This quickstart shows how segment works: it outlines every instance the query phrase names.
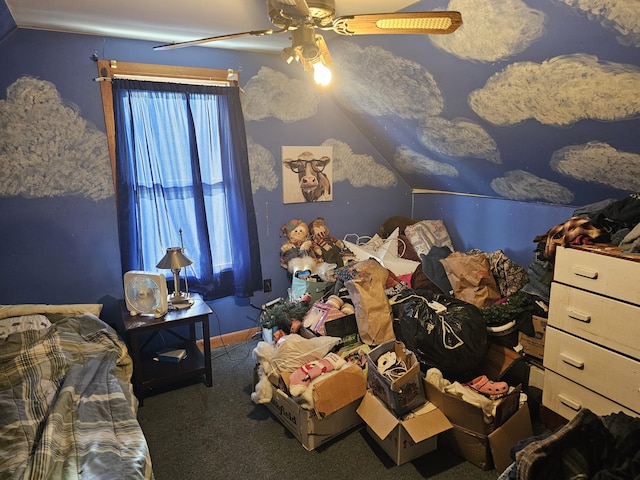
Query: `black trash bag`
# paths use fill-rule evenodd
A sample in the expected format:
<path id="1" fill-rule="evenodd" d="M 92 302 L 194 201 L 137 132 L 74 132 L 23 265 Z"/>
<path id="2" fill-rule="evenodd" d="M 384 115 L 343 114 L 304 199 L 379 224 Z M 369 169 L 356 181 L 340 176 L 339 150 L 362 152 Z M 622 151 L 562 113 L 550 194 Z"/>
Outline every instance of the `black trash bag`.
<path id="1" fill-rule="evenodd" d="M 444 294 L 439 294 L 426 290 L 414 290 L 408 289 L 390 299 L 394 318 L 394 331 L 397 340 L 402 341 L 407 348 L 415 353 L 423 372 L 433 367 L 438 368 L 446 379 L 465 382 L 472 379 L 477 369 L 484 360 L 488 350 L 488 344 L 486 323 L 479 308 L 474 305 Z"/>

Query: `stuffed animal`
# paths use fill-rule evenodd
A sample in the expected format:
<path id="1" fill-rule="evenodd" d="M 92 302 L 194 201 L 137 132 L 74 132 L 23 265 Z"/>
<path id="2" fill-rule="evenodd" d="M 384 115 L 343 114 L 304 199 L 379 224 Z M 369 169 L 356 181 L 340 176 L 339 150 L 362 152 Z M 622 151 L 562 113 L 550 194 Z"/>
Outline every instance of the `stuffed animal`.
<path id="1" fill-rule="evenodd" d="M 314 274 L 317 263 L 317 258 L 313 248 L 313 242 L 309 232 L 309 228 L 307 224 L 301 220 L 297 219 L 293 219 L 281 226 L 281 232 L 287 239 L 280 249 L 280 260 L 281 266 L 289 271 L 289 273 L 294 274 L 298 271 L 303 270 L 309 270 Z"/>
<path id="2" fill-rule="evenodd" d="M 275 351 L 275 346 L 268 342 L 260 341 L 252 352 L 252 357 L 258 364 L 257 375 L 258 373 L 258 381 L 255 386 L 254 390 L 251 394 L 251 400 L 257 404 L 265 404 L 271 401 L 273 393 L 273 387 L 268 377 L 273 372 L 273 368 L 271 364 L 271 359 Z"/>
<path id="3" fill-rule="evenodd" d="M 316 379 L 320 377 L 324 374 L 339 370 L 347 363 L 344 359 L 334 353 L 329 353 L 320 360 L 313 361 L 304 365 L 297 369 L 291 374 L 289 392 L 294 397 L 298 397 L 298 403 L 304 408 L 309 409 L 313 409 L 314 404 L 311 387 Z"/>
<path id="4" fill-rule="evenodd" d="M 336 264 L 338 268 L 344 266 L 343 254 L 345 247 L 342 241 L 330 235 L 330 231 L 323 218 L 318 217 L 309 224 L 310 235 L 313 241 L 313 248 L 316 255 L 324 262 Z"/>

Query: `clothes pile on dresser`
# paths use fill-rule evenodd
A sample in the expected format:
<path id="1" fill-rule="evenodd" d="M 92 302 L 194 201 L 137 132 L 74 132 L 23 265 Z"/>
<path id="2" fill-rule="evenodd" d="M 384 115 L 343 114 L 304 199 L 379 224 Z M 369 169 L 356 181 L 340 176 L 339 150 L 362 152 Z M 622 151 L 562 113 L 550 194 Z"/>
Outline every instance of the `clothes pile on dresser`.
<path id="1" fill-rule="evenodd" d="M 569 219 L 551 228 L 543 234 L 535 236 L 534 241 L 537 245 L 534 256 L 527 270 L 530 282 L 523 290 L 548 301 L 555 256 L 556 248 L 560 246 L 577 245 L 610 244 L 618 247 L 621 253 L 640 253 L 640 193 L 634 193 L 620 199 L 610 199 L 583 206 L 575 210 Z"/>
<path id="2" fill-rule="evenodd" d="M 590 479 L 595 480 L 640 479 L 640 418 L 629 416 L 622 412 L 601 416 L 596 415 L 590 410 L 583 407 L 571 421 L 554 432 L 531 437 L 516 444 L 511 450 L 510 454 L 514 462 L 500 475 L 499 480 L 532 480 L 545 478 L 561 480 L 566 479 Z"/>

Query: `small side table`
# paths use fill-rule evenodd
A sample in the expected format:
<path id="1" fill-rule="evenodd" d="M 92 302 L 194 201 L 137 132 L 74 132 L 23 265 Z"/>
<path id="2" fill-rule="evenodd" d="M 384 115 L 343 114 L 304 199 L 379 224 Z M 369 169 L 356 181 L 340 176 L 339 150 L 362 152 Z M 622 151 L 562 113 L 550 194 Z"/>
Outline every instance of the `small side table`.
<path id="1" fill-rule="evenodd" d="M 121 303 L 121 313 L 125 336 L 134 364 L 133 382 L 134 392 L 141 406 L 147 392 L 161 388 L 183 384 L 188 380 L 201 377 L 208 388 L 212 385 L 212 377 L 209 324 L 209 315 L 213 312 L 200 296 L 192 295 L 195 303 L 188 309 L 171 310 L 162 317 L 157 318 L 146 315 L 131 316 L 124 303 Z M 165 346 L 173 348 L 185 348 L 188 356 L 177 363 L 153 360 L 159 348 L 147 346 L 155 336 L 164 331 L 172 336 L 172 341 Z M 197 347 L 196 325 L 201 323 L 204 353 Z M 185 337 L 175 330 L 183 326 L 188 326 L 189 334 Z"/>

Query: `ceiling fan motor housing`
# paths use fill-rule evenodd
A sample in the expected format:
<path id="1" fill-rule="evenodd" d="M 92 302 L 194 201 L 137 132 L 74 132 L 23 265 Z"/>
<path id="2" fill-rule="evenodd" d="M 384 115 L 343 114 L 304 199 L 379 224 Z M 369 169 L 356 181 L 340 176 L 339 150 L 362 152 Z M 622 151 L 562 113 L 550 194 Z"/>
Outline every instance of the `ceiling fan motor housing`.
<path id="1" fill-rule="evenodd" d="M 335 0 L 307 0 L 311 16 L 315 19 L 323 19 L 327 17 L 332 18 L 335 13 Z"/>
<path id="2" fill-rule="evenodd" d="M 295 29 L 305 25 L 323 25 L 331 22 L 335 13 L 335 0 L 310 0 L 306 2 L 308 6 L 309 16 L 296 16 L 287 14 L 283 10 L 278 8 L 278 1 L 267 1 L 268 9 L 268 14 L 271 22 L 277 27 L 283 29 Z"/>

